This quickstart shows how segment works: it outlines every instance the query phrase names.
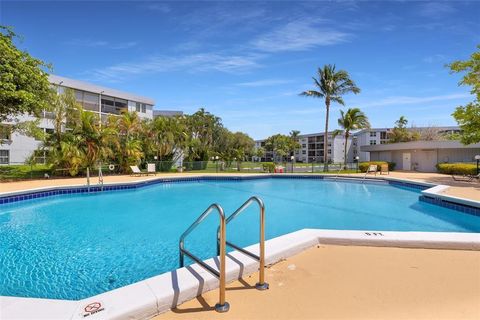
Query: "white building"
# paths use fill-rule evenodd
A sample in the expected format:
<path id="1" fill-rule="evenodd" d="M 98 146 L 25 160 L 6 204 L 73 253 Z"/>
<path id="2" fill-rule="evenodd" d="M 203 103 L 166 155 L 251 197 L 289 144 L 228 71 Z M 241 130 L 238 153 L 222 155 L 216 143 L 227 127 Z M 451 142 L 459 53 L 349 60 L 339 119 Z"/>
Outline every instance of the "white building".
<path id="1" fill-rule="evenodd" d="M 374 160 L 370 158 L 370 152 L 361 147 L 368 146 L 383 145 L 389 143 L 389 134 L 392 128 L 371 128 L 352 133 L 347 142 L 347 163 L 352 163 L 357 155 L 360 162 Z M 305 134 L 299 136 L 299 140 L 300 148 L 294 152 L 296 162 L 312 163 L 310 162 L 323 162 L 324 133 L 315 133 L 313 134 Z M 344 163 L 344 157 L 345 135 L 339 135 L 333 137 L 332 131 L 328 137 L 328 161 L 335 163 Z M 452 133 L 460 133 L 459 127 L 438 127 L 433 129 L 439 134 Z M 272 152 L 266 152 L 266 155 L 260 160 L 265 161 L 272 161 Z M 265 140 L 256 140 L 256 148 L 260 147 L 265 148 Z M 419 133 L 430 128 L 409 128 L 409 130 L 416 129 Z"/>
<path id="2" fill-rule="evenodd" d="M 311 134 L 299 135 L 298 140 L 300 147 L 299 149 L 295 151 L 294 155 L 297 162 L 303 162 L 307 163 L 316 162 L 324 162 L 324 133 L 316 133 Z M 344 153 L 345 139 L 344 135 L 333 136 L 333 132 L 330 132 L 328 136 L 327 157 L 328 161 L 335 163 L 344 163 Z M 255 161 L 273 161 L 273 153 L 270 151 L 266 151 L 265 156 L 260 159 L 256 158 Z M 353 151 L 351 147 L 352 140 L 350 137 L 347 143 L 347 160 L 353 157 Z M 265 149 L 265 140 L 256 140 L 256 146 L 257 148 L 261 147 Z"/>
<path id="3" fill-rule="evenodd" d="M 120 115 L 125 112 L 137 112 L 140 117 L 144 119 L 153 119 L 154 115 L 153 107 L 155 103 L 153 99 L 109 88 L 98 86 L 90 83 L 58 76 L 52 75 L 48 79 L 57 89 L 59 93 L 64 92 L 65 88 L 73 89 L 77 100 L 81 104 L 85 110 L 91 111 L 97 113 L 103 121 L 110 115 Z M 37 150 L 42 141 L 38 141 L 19 132 L 11 132 L 10 128 L 13 123 L 4 122 L 0 124 L 0 164 L 22 164 Z M 40 120 L 40 127 L 47 132 L 53 132 L 52 114 L 44 111 L 43 116 Z M 166 111 L 162 114 L 162 111 L 154 110 L 161 115 L 182 114 L 180 111 Z M 21 116 L 15 120 L 20 121 L 34 120 L 32 116 Z M 43 154 L 35 154 L 38 162 L 42 162 Z"/>
<path id="4" fill-rule="evenodd" d="M 468 162 L 475 162 L 475 155 L 480 155 L 480 143 L 468 145 L 464 145 L 457 141 L 413 141 L 409 142 L 397 143 L 378 145 L 367 145 L 361 147 L 362 152 L 369 152 L 371 161 L 382 161 L 395 162 L 397 170 L 411 170 L 423 172 L 436 172 L 436 164 L 441 163 Z"/>

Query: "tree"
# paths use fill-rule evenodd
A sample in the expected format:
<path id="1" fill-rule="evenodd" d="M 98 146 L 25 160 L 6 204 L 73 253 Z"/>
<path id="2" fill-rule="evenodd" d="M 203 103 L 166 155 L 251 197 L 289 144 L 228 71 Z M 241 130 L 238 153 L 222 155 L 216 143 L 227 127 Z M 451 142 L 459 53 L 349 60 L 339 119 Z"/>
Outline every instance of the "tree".
<path id="1" fill-rule="evenodd" d="M 188 143 L 186 158 L 187 157 L 188 161 L 207 161 L 209 158 L 209 153 L 212 149 L 216 140 L 222 132 L 223 125 L 220 118 L 215 116 L 201 108 L 201 109 L 192 115 L 187 116 Z"/>
<path id="2" fill-rule="evenodd" d="M 473 102 L 461 107 L 457 107 L 453 115 L 462 130 L 461 137 L 460 141 L 466 145 L 480 142 L 480 104 L 477 102 Z"/>
<path id="3" fill-rule="evenodd" d="M 459 85 L 471 86 L 471 93 L 475 96 L 474 101 L 469 103 L 465 106 L 458 106 L 453 114 L 452 114 L 462 130 L 461 137 L 461 142 L 464 144 L 480 143 L 480 45 L 476 46 L 479 50 L 475 52 L 471 55 L 470 60 L 460 61 L 455 61 L 449 65 L 452 73 L 456 73 L 465 72 L 465 74 L 459 83 Z"/>
<path id="4" fill-rule="evenodd" d="M 0 113 L 0 121 L 11 120 L 10 118 L 24 114 L 34 115 L 38 116 L 43 109 L 48 109 L 50 99 L 53 94 L 48 78 L 48 73 L 43 69 L 48 69 L 49 65 L 38 59 L 34 58 L 24 51 L 19 50 L 14 44 L 14 39 L 18 36 L 8 27 L 0 26 Z"/>
<path id="5" fill-rule="evenodd" d="M 324 141 L 324 171 L 328 171 L 328 138 L 329 114 L 331 102 L 335 102 L 341 105 L 345 104 L 342 96 L 348 93 L 352 92 L 356 94 L 360 92 L 360 88 L 357 87 L 354 81 L 350 79 L 348 72 L 344 70 L 337 71 L 334 65 L 329 64 L 317 69 L 318 79 L 313 76 L 314 85 L 317 90 L 308 90 L 301 93 L 302 96 L 324 99 L 326 110 Z"/>
<path id="6" fill-rule="evenodd" d="M 273 152 L 273 162 L 276 162 L 278 156 L 282 162 L 289 153 L 292 149 L 292 139 L 288 136 L 280 134 L 269 136 L 265 142 L 265 150 Z"/>
<path id="7" fill-rule="evenodd" d="M 299 144 L 299 139 L 300 131 L 298 130 L 294 130 L 290 131 L 291 144 L 292 146 L 291 155 L 294 155 L 295 151 L 299 149 L 301 146 L 300 142 Z"/>
<path id="8" fill-rule="evenodd" d="M 113 143 L 113 149 L 116 156 L 115 159 L 119 163 L 120 169 L 124 172 L 128 172 L 130 166 L 139 164 L 144 156 L 144 151 L 142 147 L 142 125 L 144 124 L 136 112 L 128 112 L 118 116 L 112 115 L 108 117 L 106 126 L 115 131 L 117 137 Z"/>
<path id="9" fill-rule="evenodd" d="M 407 127 L 408 121 L 404 116 L 402 116 L 395 122 L 395 126 L 388 134 L 390 144 L 391 143 L 406 142 L 411 141 L 415 141 L 420 139 L 420 135 L 417 131 L 413 130 L 408 131 Z"/>
<path id="10" fill-rule="evenodd" d="M 334 136 L 339 134 L 343 134 L 345 138 L 344 149 L 344 167 L 346 170 L 347 160 L 347 146 L 351 131 L 363 129 L 370 128 L 370 124 L 367 116 L 358 108 L 350 108 L 345 112 L 342 110 L 340 110 L 340 117 L 338 120 L 338 125 L 344 130 L 338 130 L 334 131 Z"/>

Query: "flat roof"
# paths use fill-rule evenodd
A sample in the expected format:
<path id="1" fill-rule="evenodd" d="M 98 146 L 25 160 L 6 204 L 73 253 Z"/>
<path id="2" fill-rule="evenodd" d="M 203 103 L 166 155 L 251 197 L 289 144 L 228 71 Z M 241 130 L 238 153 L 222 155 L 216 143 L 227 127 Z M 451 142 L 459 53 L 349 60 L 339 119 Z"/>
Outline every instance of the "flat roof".
<path id="1" fill-rule="evenodd" d="M 154 117 L 159 116 L 179 116 L 183 115 L 183 111 L 175 110 L 160 110 L 154 109 L 153 111 L 153 115 Z"/>
<path id="2" fill-rule="evenodd" d="M 467 145 L 463 145 L 460 141 L 447 140 L 445 141 L 414 141 L 398 143 L 381 144 L 361 146 L 360 151 L 364 152 L 387 151 L 401 150 L 422 149 L 465 149 L 463 148 L 473 149 L 477 148 L 480 149 L 480 143 Z"/>
<path id="3" fill-rule="evenodd" d="M 49 82 L 53 84 L 59 85 L 70 88 L 81 90 L 104 95 L 109 96 L 120 98 L 127 100 L 153 105 L 156 104 L 154 100 L 150 98 L 136 95 L 131 93 L 125 92 L 110 88 L 100 86 L 86 82 L 55 75 L 49 75 Z"/>

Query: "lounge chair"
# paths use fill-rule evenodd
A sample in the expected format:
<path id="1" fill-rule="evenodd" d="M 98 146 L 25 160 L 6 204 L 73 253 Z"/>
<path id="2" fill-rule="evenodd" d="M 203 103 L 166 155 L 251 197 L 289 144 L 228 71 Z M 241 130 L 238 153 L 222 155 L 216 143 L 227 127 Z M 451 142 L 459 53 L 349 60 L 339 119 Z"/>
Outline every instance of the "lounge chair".
<path id="1" fill-rule="evenodd" d="M 132 171 L 132 175 L 136 175 L 139 176 L 143 175 L 148 174 L 147 172 L 143 172 L 137 167 L 139 166 L 130 166 L 130 167 Z"/>
<path id="2" fill-rule="evenodd" d="M 147 166 L 147 174 L 152 174 L 156 175 L 156 167 L 155 163 L 148 163 Z"/>
<path id="3" fill-rule="evenodd" d="M 452 174 L 452 176 L 453 180 L 458 181 L 466 182 L 470 182 L 474 180 L 475 179 L 480 179 L 480 174 L 472 175 L 468 175 L 456 176 Z"/>
<path id="4" fill-rule="evenodd" d="M 389 174 L 389 169 L 388 164 L 381 164 L 380 167 L 380 174 L 387 173 L 385 174 Z"/>
<path id="5" fill-rule="evenodd" d="M 365 174 L 365 176 L 370 173 L 374 173 L 376 177 L 376 174 L 378 170 L 377 165 L 373 164 L 374 165 L 369 165 Z"/>

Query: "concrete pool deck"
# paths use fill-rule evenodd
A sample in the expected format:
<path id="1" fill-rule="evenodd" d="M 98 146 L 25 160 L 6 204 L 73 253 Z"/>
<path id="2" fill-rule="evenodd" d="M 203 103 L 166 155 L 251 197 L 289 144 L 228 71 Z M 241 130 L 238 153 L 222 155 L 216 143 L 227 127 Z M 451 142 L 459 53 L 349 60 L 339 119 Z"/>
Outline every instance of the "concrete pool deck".
<path id="1" fill-rule="evenodd" d="M 478 181 L 468 182 L 460 182 L 454 181 L 450 175 L 431 173 L 408 172 L 402 171 L 394 171 L 387 175 L 381 175 L 377 174 L 377 177 L 388 179 L 390 178 L 414 181 L 435 184 L 446 185 L 450 187 L 441 192 L 446 195 L 472 200 L 480 201 L 480 184 Z M 4 182 L 0 183 L 0 193 L 4 193 L 56 186 L 75 186 L 86 185 L 86 178 L 61 178 L 63 179 L 34 180 L 11 182 Z M 119 183 L 151 180 L 157 178 L 191 177 L 208 176 L 239 176 L 252 175 L 252 173 L 230 173 L 162 173 L 155 176 L 151 175 L 142 177 L 126 175 L 104 176 L 104 183 Z M 340 176 L 357 177 L 363 177 L 365 174 L 343 174 Z M 92 186 L 98 183 L 97 178 L 93 177 L 91 179 Z M 368 177 L 375 177 L 372 173 Z M 326 176 L 335 176 L 333 173 Z"/>
<path id="2" fill-rule="evenodd" d="M 480 251 L 416 249 L 319 245 L 271 266 L 266 270 L 266 280 L 270 285 L 270 291 L 258 291 L 252 288 L 257 280 L 257 273 L 227 285 L 227 300 L 231 306 L 230 311 L 225 314 L 216 313 L 213 309 L 218 297 L 218 290 L 210 291 L 167 312 L 154 318 L 155 320 L 170 319 L 422 319 L 480 319 Z"/>

